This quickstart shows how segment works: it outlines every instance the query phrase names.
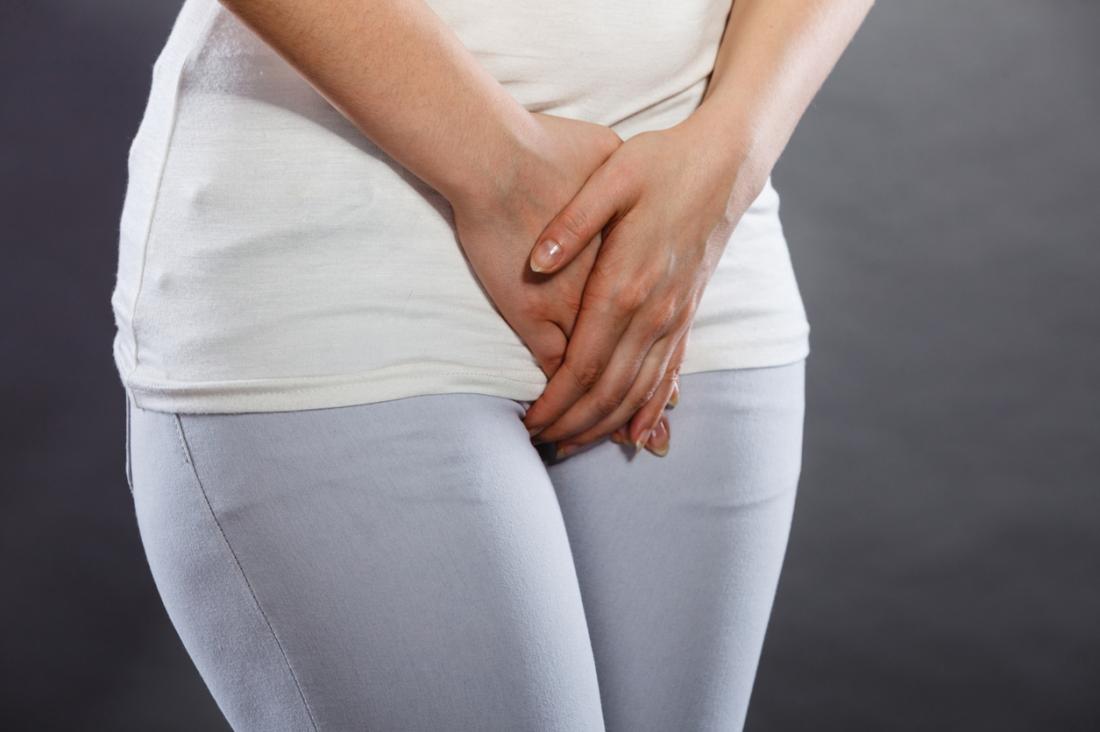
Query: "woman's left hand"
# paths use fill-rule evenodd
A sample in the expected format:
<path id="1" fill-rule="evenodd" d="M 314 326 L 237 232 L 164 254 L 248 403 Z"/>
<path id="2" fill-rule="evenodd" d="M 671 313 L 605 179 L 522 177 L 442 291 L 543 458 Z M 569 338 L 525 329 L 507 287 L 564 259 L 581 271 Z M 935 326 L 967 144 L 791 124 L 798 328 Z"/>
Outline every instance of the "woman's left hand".
<path id="1" fill-rule="evenodd" d="M 639 133 L 622 144 L 546 227 L 532 251 L 531 266 L 536 272 L 556 273 L 602 231 L 604 237 L 584 290 L 580 310 L 562 362 L 542 394 L 528 409 L 523 421 L 537 442 L 558 442 L 558 456 L 564 456 L 629 424 L 629 440 L 638 447 L 648 440 L 674 390 L 696 308 L 738 219 L 760 192 L 768 174 L 749 165 L 750 156 L 693 126 L 691 118 L 673 128 Z"/>

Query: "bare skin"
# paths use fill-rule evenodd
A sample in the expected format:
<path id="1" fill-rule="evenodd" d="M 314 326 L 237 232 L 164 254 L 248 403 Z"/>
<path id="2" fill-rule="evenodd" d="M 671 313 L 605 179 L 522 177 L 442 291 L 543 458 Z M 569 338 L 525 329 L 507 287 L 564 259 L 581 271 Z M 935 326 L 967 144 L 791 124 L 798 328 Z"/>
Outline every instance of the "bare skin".
<path id="1" fill-rule="evenodd" d="M 861 21 L 872 0 L 735 0 L 703 105 L 689 119 L 670 130 L 642 133 L 624 144 L 613 131 L 595 124 L 527 112 L 491 77 L 423 0 L 221 0 L 381 149 L 444 196 L 453 206 L 459 242 L 496 308 L 526 344 L 550 381 L 524 421 L 543 440 L 557 441 L 561 455 L 628 427 L 631 441 L 662 455 L 669 449 L 669 428 L 662 409 L 677 398 L 676 380 L 693 314 L 730 230 L 758 192 L 802 112 Z M 561 256 L 541 273 L 533 272 L 530 243 L 537 240 L 536 251 L 550 239 L 560 242 Z"/>
<path id="2" fill-rule="evenodd" d="M 547 377 L 552 376 L 563 360 L 580 305 L 582 293 L 598 252 L 598 246 L 587 247 L 580 255 L 552 277 L 535 273 L 528 266 L 530 243 L 536 239 L 547 223 L 572 197 L 589 176 L 622 142 L 611 129 L 587 122 L 539 114 L 532 115 L 547 134 L 535 149 L 540 153 L 522 159 L 529 168 L 518 168 L 508 194 L 495 200 L 458 198 L 452 203 L 459 240 L 473 268 L 498 311 L 529 348 Z"/>
<path id="3" fill-rule="evenodd" d="M 604 232 L 599 254 L 585 288 L 580 312 L 562 364 L 523 420 L 539 441 L 557 442 L 560 457 L 613 433 L 629 421 L 628 434 L 618 433 L 638 446 L 659 439 L 667 446 L 669 426 L 661 411 L 674 390 L 694 314 L 731 231 L 762 188 L 802 114 L 862 22 L 874 0 L 735 0 L 703 102 L 688 119 L 669 129 L 638 134 L 620 146 L 546 228 L 532 251 L 531 268 L 551 274 L 585 249 L 595 232 Z"/>

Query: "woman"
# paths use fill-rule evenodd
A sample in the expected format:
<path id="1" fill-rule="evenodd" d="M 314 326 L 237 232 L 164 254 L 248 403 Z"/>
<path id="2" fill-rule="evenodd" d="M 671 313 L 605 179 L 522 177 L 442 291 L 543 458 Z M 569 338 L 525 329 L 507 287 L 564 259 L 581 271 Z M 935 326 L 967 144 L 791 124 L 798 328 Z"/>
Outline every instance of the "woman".
<path id="1" fill-rule="evenodd" d="M 787 540 L 800 466 L 807 325 L 784 241 L 770 171 L 803 111 L 864 16 L 870 0 L 723 0 L 481 3 L 464 0 L 187 0 L 154 67 L 151 97 L 129 154 L 130 181 L 122 213 L 114 354 L 127 395 L 128 476 L 147 557 L 167 611 L 223 713 L 238 730 L 730 730 L 742 726 Z"/>

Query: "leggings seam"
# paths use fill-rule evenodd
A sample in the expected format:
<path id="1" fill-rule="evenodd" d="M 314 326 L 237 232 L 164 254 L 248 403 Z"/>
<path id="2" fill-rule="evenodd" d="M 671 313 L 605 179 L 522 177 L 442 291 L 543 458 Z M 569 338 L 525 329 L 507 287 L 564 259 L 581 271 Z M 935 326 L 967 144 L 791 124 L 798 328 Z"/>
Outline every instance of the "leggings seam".
<path id="1" fill-rule="evenodd" d="M 259 613 L 276 644 L 290 674 L 314 731 L 318 731 L 318 726 L 297 675 L 282 642 L 262 606 L 237 554 L 233 548 L 224 529 L 213 508 L 207 492 L 199 475 L 179 414 L 175 412 L 173 416 L 177 434 L 183 449 L 184 455 L 209 513 L 216 526 Z"/>
<path id="2" fill-rule="evenodd" d="M 125 392 L 125 457 L 124 472 L 126 483 L 132 497 L 134 495 L 132 449 L 132 432 L 131 399 L 129 394 Z"/>

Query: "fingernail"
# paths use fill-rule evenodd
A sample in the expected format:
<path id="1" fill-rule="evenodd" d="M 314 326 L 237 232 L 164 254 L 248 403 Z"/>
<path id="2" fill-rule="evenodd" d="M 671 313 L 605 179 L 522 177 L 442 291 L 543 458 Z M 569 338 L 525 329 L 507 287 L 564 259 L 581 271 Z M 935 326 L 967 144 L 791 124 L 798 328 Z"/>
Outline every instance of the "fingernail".
<path id="1" fill-rule="evenodd" d="M 635 453 L 639 452 L 648 440 L 652 433 L 651 429 L 650 431 L 645 431 L 634 443 Z"/>
<path id="2" fill-rule="evenodd" d="M 563 252 L 561 245 L 557 242 L 548 238 L 537 245 L 531 257 L 531 269 L 536 272 L 543 272 L 547 271 L 551 268 L 561 259 Z"/>
<path id="3" fill-rule="evenodd" d="M 673 390 L 672 394 L 668 402 L 667 407 L 671 408 L 675 407 L 679 401 L 679 388 L 677 385 Z"/>
<path id="4" fill-rule="evenodd" d="M 622 444 L 624 440 L 620 432 L 617 430 L 611 434 L 610 438 L 613 443 L 618 444 Z"/>
<path id="5" fill-rule="evenodd" d="M 654 454 L 658 456 L 663 457 L 667 455 L 669 448 L 669 431 L 663 420 L 660 420 L 653 430 L 651 439 L 647 444 L 647 449 Z"/>
<path id="6" fill-rule="evenodd" d="M 567 444 L 562 446 L 557 447 L 555 454 L 555 459 L 562 459 L 573 453 L 578 449 L 578 445 Z"/>

